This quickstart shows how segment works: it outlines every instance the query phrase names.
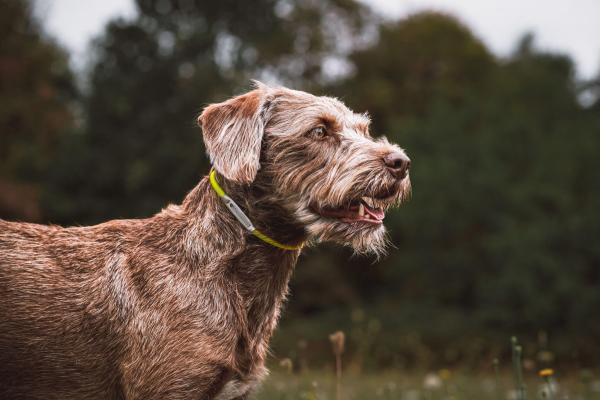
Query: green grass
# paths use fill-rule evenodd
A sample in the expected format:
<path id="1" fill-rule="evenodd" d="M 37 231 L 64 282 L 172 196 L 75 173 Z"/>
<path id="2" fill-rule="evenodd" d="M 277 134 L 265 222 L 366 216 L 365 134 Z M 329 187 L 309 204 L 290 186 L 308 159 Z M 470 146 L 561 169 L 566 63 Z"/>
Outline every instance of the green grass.
<path id="1" fill-rule="evenodd" d="M 445 371 L 419 373 L 395 370 L 369 374 L 351 373 L 344 373 L 342 380 L 342 400 L 375 400 L 379 399 L 418 400 L 484 400 L 517 399 L 512 371 L 501 371 L 498 378 L 499 386 L 492 370 L 479 373 L 472 373 Z M 266 380 L 255 398 L 259 400 L 336 400 L 335 376 L 333 370 L 310 371 L 302 373 L 289 373 L 278 367 L 274 367 L 271 375 Z M 600 381 L 593 378 L 587 380 L 577 373 L 563 377 L 559 376 L 553 393 L 548 397 L 546 382 L 532 373 L 524 377 L 524 384 L 528 399 L 600 400 Z"/>
<path id="2" fill-rule="evenodd" d="M 573 363 L 556 364 L 559 370 L 553 370 L 554 356 L 547 348 L 545 337 L 540 336 L 535 358 L 524 357 L 523 347 L 515 336 L 509 340 L 512 357 L 501 360 L 494 358 L 489 362 L 481 361 L 476 365 L 458 367 L 433 371 L 417 367 L 397 367 L 386 369 L 369 369 L 364 361 L 374 354 L 367 346 L 357 346 L 364 351 L 355 351 L 354 357 L 344 357 L 345 337 L 343 331 L 329 336 L 331 351 L 309 352 L 305 343 L 295 352 L 288 352 L 292 358 L 284 358 L 271 367 L 272 373 L 255 398 L 259 400 L 367 400 L 375 399 L 393 400 L 600 400 L 600 370 L 575 368 Z M 318 354 L 320 360 L 329 359 L 329 362 L 319 367 L 309 363 L 309 359 L 314 360 Z M 358 343 L 369 343 L 368 334 L 358 337 Z"/>

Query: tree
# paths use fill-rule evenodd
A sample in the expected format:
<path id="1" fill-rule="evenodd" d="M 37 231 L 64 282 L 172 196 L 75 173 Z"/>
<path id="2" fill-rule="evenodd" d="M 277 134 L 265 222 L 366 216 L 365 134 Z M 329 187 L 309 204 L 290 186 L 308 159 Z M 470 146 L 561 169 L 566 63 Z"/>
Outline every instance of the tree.
<path id="1" fill-rule="evenodd" d="M 524 37 L 511 57 L 499 62 L 468 31 L 450 17 L 424 13 L 383 27 L 379 43 L 350 57 L 357 64 L 357 74 L 336 88 L 356 108 L 374 110 L 376 129 L 404 146 L 413 160 L 411 174 L 413 193 L 410 203 L 387 219 L 397 248 L 377 271 L 380 275 L 377 295 L 370 298 L 374 313 L 404 328 L 417 330 L 433 346 L 438 343 L 448 346 L 449 336 L 456 342 L 476 332 L 502 340 L 515 332 L 530 334 L 539 330 L 547 330 L 571 343 L 586 341 L 600 332 L 592 311 L 600 305 L 600 297 L 594 288 L 598 283 L 597 267 L 600 258 L 592 239 L 600 235 L 596 205 L 600 199 L 596 181 L 600 164 L 595 150 L 600 144 L 599 116 L 593 107 L 585 109 L 578 103 L 573 63 L 568 57 L 536 51 L 532 37 Z"/>
<path id="2" fill-rule="evenodd" d="M 433 12 L 415 14 L 402 20 L 381 25 L 377 44 L 354 52 L 349 59 L 355 66 L 356 73 L 350 80 L 341 83 L 340 93 L 352 106 L 368 110 L 373 117 L 376 128 L 383 128 L 400 120 L 424 115 L 440 99 L 457 102 L 465 99 L 470 92 L 487 84 L 489 75 L 495 69 L 495 60 L 483 43 L 473 35 L 471 31 L 454 18 L 447 15 Z M 396 135 L 392 132 L 385 131 L 389 135 Z"/>
<path id="3" fill-rule="evenodd" d="M 368 22 L 368 11 L 354 1 L 331 0 L 323 2 L 263 0 L 256 2 L 226 0 L 215 2 L 196 1 L 138 0 L 139 17 L 133 21 L 112 21 L 95 44 L 95 58 L 89 78 L 89 92 L 84 105 L 86 125 L 84 134 L 68 137 L 63 146 L 65 156 L 54 165 L 45 204 L 47 212 L 53 221 L 65 223 L 88 223 L 116 217 L 151 215 L 169 202 L 179 199 L 194 186 L 208 168 L 195 118 L 206 103 L 222 100 L 249 87 L 249 79 L 273 76 L 287 82 L 315 82 L 325 78 L 321 67 L 326 57 L 341 53 L 334 36 L 342 29 L 346 39 L 361 35 Z"/>
<path id="4" fill-rule="evenodd" d="M 41 218 L 38 201 L 38 188 L 42 180 L 44 172 L 54 158 L 57 143 L 62 135 L 72 127 L 73 117 L 70 106 L 76 95 L 73 78 L 68 66 L 66 53 L 58 46 L 43 35 L 28 3 L 20 0 L 7 0 L 0 3 L 0 98 L 0 212 L 2 216 L 35 220 Z"/>

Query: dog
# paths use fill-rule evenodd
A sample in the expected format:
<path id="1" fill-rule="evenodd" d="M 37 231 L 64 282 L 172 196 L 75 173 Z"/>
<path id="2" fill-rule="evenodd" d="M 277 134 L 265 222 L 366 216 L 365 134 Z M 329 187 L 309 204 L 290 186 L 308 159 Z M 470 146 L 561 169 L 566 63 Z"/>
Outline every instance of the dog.
<path id="1" fill-rule="evenodd" d="M 356 253 L 383 254 L 387 243 L 383 221 L 386 209 L 400 204 L 410 192 L 409 158 L 399 146 L 370 136 L 368 116 L 350 111 L 340 100 L 256 82 L 253 90 L 218 104 L 208 105 L 197 119 L 213 169 L 185 198 L 181 205 L 171 205 L 148 219 L 110 221 L 92 227 L 62 227 L 0 221 L 0 399 L 246 399 L 266 375 L 265 360 L 293 270 L 303 246 L 328 240 L 352 247 Z"/>

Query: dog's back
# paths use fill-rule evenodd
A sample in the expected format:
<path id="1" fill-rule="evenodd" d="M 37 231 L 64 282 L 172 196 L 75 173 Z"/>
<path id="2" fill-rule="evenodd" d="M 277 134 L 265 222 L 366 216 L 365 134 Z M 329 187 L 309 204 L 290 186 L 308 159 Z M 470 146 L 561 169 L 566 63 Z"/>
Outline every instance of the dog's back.
<path id="1" fill-rule="evenodd" d="M 118 241 L 113 240 L 119 231 L 106 229 L 104 235 L 99 235 L 98 227 L 65 229 L 58 227 L 0 221 L 0 398 L 54 398 L 47 395 L 53 394 L 58 398 L 85 398 L 103 393 L 105 398 L 119 398 L 115 361 L 120 346 L 105 308 L 110 306 L 109 296 L 103 281 L 109 278 L 106 272 L 107 260 L 99 260 L 98 257 L 108 257 Z"/>

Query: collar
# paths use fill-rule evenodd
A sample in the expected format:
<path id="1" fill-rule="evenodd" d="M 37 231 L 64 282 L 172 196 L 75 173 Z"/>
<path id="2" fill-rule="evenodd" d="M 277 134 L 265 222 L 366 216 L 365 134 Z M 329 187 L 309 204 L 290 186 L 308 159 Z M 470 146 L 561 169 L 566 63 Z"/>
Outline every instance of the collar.
<path id="1" fill-rule="evenodd" d="M 294 246 L 283 244 L 275 240 L 256 229 L 248 217 L 234 201 L 228 196 L 226 194 L 222 188 L 218 183 L 216 179 L 216 172 L 213 167 L 210 172 L 209 177 L 211 186 L 237 220 L 243 225 L 245 229 L 251 232 L 255 236 L 261 240 L 275 247 L 285 250 L 299 250 L 304 246 L 304 242 Z"/>

